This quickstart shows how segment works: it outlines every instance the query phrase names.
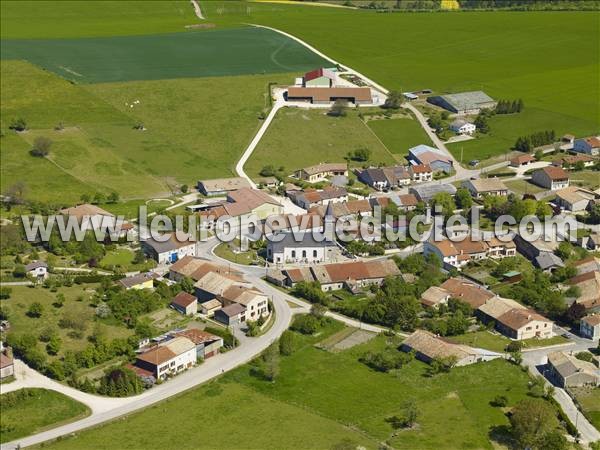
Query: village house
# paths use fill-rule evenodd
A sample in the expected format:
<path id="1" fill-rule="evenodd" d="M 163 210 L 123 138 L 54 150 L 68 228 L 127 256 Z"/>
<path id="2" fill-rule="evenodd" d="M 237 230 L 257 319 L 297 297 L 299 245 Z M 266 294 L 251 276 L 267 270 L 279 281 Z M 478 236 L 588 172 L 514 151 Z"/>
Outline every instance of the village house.
<path id="1" fill-rule="evenodd" d="M 116 217 L 111 213 L 95 205 L 89 204 L 82 204 L 77 206 L 61 209 L 59 212 L 63 215 L 69 218 L 74 217 L 82 231 L 102 230 L 107 229 L 111 230 L 116 228 L 120 225 L 122 225 L 122 221 L 118 222 Z"/>
<path id="2" fill-rule="evenodd" d="M 145 254 L 156 261 L 160 264 L 171 264 L 186 256 L 196 256 L 198 251 L 197 248 L 197 243 L 192 237 L 185 233 L 179 232 L 169 233 L 164 235 L 158 240 L 150 238 L 140 240 L 141 247 Z"/>
<path id="3" fill-rule="evenodd" d="M 386 208 L 392 204 L 394 204 L 399 211 L 404 212 L 412 211 L 416 209 L 418 205 L 418 201 L 416 197 L 412 194 L 394 194 L 396 193 L 385 196 L 373 197 L 369 198 L 369 202 L 372 208 L 379 207 L 382 211 Z"/>
<path id="4" fill-rule="evenodd" d="M 223 339 L 220 337 L 199 329 L 191 328 L 177 333 L 176 336 L 185 337 L 194 343 L 196 347 L 196 356 L 198 360 L 200 358 L 205 360 L 218 354 L 223 345 Z"/>
<path id="5" fill-rule="evenodd" d="M 223 307 L 221 303 L 218 299 L 214 298 L 214 299 L 209 300 L 202 303 L 199 306 L 200 313 L 207 316 L 207 317 L 211 317 L 214 316 L 215 312 Z"/>
<path id="6" fill-rule="evenodd" d="M 301 191 L 293 191 L 289 193 L 288 197 L 297 205 L 307 210 L 315 206 L 322 205 L 326 205 L 330 203 L 343 202 L 348 201 L 348 194 L 345 188 L 344 188 L 330 186 L 318 191 L 313 189 Z"/>
<path id="7" fill-rule="evenodd" d="M 249 286 L 249 284 L 245 282 L 237 276 L 226 273 L 219 273 L 211 271 L 202 276 L 194 285 L 195 289 L 195 295 L 202 304 L 205 301 L 211 300 L 223 294 L 223 292 L 232 286 L 238 285 L 245 286 Z"/>
<path id="8" fill-rule="evenodd" d="M 553 322 L 530 309 L 513 300 L 497 297 L 493 297 L 476 310 L 476 314 L 481 321 L 485 324 L 490 322 L 494 322 L 496 330 L 512 340 L 521 340 L 535 338 L 540 338 L 545 339 L 553 336 Z"/>
<path id="9" fill-rule="evenodd" d="M 274 239 L 267 240 L 267 259 L 271 262 L 278 264 L 295 263 L 313 264 L 316 263 L 331 262 L 337 254 L 337 247 L 334 241 L 326 239 L 319 241 L 315 238 L 314 234 L 310 232 L 304 232 L 298 241 L 292 232 L 284 232 L 276 234 Z"/>
<path id="10" fill-rule="evenodd" d="M 48 275 L 48 266 L 46 262 L 42 261 L 33 261 L 25 266 L 25 271 L 28 276 L 33 278 L 37 280 L 44 280 Z"/>
<path id="11" fill-rule="evenodd" d="M 335 86 L 336 82 L 336 74 L 333 70 L 324 68 L 319 68 L 312 71 L 305 73 L 303 79 L 303 83 L 304 87 L 309 88 L 329 88 Z"/>
<path id="12" fill-rule="evenodd" d="M 578 154 L 576 155 L 571 155 L 565 156 L 553 162 L 554 166 L 555 164 L 564 168 L 574 168 L 578 163 L 582 163 L 584 168 L 593 167 L 596 161 L 597 160 L 586 154 Z"/>
<path id="13" fill-rule="evenodd" d="M 353 292 L 358 292 L 363 288 L 372 285 L 381 285 L 385 278 L 397 276 L 401 274 L 394 261 L 387 259 L 383 260 L 357 261 L 320 265 L 315 265 L 308 267 L 281 270 L 286 278 L 284 284 L 288 287 L 293 288 L 297 283 L 302 281 L 309 282 L 319 281 L 324 292 L 338 290 L 345 288 Z"/>
<path id="14" fill-rule="evenodd" d="M 433 170 L 429 164 L 414 164 L 409 166 L 408 170 L 410 175 L 413 182 L 418 183 L 427 182 L 433 180 Z"/>
<path id="15" fill-rule="evenodd" d="M 207 196 L 222 196 L 232 191 L 244 188 L 250 188 L 251 186 L 247 179 L 242 177 L 234 177 L 232 178 L 224 178 L 198 181 L 197 187 L 198 191 Z"/>
<path id="16" fill-rule="evenodd" d="M 531 261 L 532 261 L 535 266 L 546 272 L 551 272 L 560 267 L 564 267 L 564 263 L 554 252 L 558 247 L 558 240 L 547 240 L 543 237 L 534 241 L 529 241 L 516 234 L 514 237 L 514 241 L 517 251 Z"/>
<path id="17" fill-rule="evenodd" d="M 582 274 L 595 271 L 600 271 L 600 258 L 592 256 L 583 259 L 575 262 L 572 264 L 577 270 L 577 274 Z"/>
<path id="18" fill-rule="evenodd" d="M 426 330 L 416 330 L 402 342 L 401 349 L 406 352 L 415 352 L 415 357 L 420 360 L 426 363 L 430 363 L 434 360 L 453 360 L 453 366 L 464 366 L 479 362 L 488 361 L 502 357 L 502 354 L 486 350 L 473 348 L 462 344 L 456 344 L 437 336 Z"/>
<path id="19" fill-rule="evenodd" d="M 413 186 L 409 188 L 409 193 L 414 195 L 417 199 L 417 200 L 425 203 L 429 203 L 437 194 L 442 193 L 447 193 L 453 196 L 455 195 L 457 190 L 456 187 L 451 184 L 435 184 L 431 185 L 423 185 Z"/>
<path id="20" fill-rule="evenodd" d="M 580 274 L 572 278 L 567 283 L 572 286 L 576 286 L 579 290 L 580 294 L 575 301 L 579 304 L 583 305 L 587 310 L 596 310 L 600 308 L 600 271 L 596 270 Z"/>
<path id="21" fill-rule="evenodd" d="M 223 305 L 223 309 L 225 309 L 229 306 L 234 303 L 241 305 L 245 307 L 245 321 L 255 321 L 262 317 L 268 317 L 269 313 L 268 300 L 268 296 L 252 287 L 233 285 L 223 291 L 223 293 L 217 296 Z"/>
<path id="22" fill-rule="evenodd" d="M 554 166 L 549 166 L 535 171 L 532 176 L 531 181 L 538 186 L 551 190 L 558 190 L 566 188 L 569 186 L 569 175 L 562 168 Z"/>
<path id="23" fill-rule="evenodd" d="M 201 258 L 190 256 L 185 256 L 169 267 L 169 278 L 174 281 L 179 282 L 184 278 L 188 277 L 194 281 L 197 281 L 209 272 L 214 272 L 238 279 L 239 281 L 243 281 L 243 274 L 240 272 L 228 266 L 215 263 Z"/>
<path id="24" fill-rule="evenodd" d="M 593 156 L 597 156 L 600 155 L 600 136 L 593 136 L 591 137 L 583 138 L 575 140 L 573 146 L 573 151 L 586 154 Z"/>
<path id="25" fill-rule="evenodd" d="M 477 179 L 472 179 L 466 180 L 461 184 L 467 189 L 468 189 L 472 196 L 477 199 L 482 198 L 487 195 L 504 196 L 508 196 L 508 189 L 500 178 L 479 178 Z"/>
<path id="26" fill-rule="evenodd" d="M 407 159 L 414 165 L 429 165 L 433 171 L 442 171 L 446 173 L 452 172 L 453 168 L 453 159 L 440 150 L 436 148 L 421 144 L 415 147 L 409 149 L 409 153 Z"/>
<path id="27" fill-rule="evenodd" d="M 179 336 L 161 343 L 140 354 L 136 357 L 135 367 L 148 372 L 156 379 L 163 379 L 176 374 L 194 366 L 197 360 L 196 345 L 189 339 L 183 336 Z"/>
<path id="28" fill-rule="evenodd" d="M 446 268 L 453 267 L 459 269 L 468 263 L 468 261 L 485 259 L 487 256 L 487 247 L 484 241 L 467 239 L 454 242 L 448 239 L 440 241 L 435 241 L 431 240 L 424 243 L 423 254 L 427 256 L 434 253 L 443 263 Z"/>
<path id="29" fill-rule="evenodd" d="M 553 380 L 558 387 L 567 388 L 587 386 L 596 386 L 600 385 L 600 369 L 590 362 L 580 360 L 573 355 L 560 351 L 549 353 L 548 356 L 549 378 Z"/>
<path id="30" fill-rule="evenodd" d="M 576 212 L 584 211 L 588 208 L 589 204 L 599 196 L 592 191 L 575 186 L 569 186 L 569 187 L 556 191 L 556 197 L 555 201 L 557 205 L 569 211 Z"/>
<path id="31" fill-rule="evenodd" d="M 584 338 L 595 340 L 600 338 L 600 314 L 595 314 L 584 317 L 580 320 L 580 333 Z"/>
<path id="32" fill-rule="evenodd" d="M 449 298 L 454 298 L 470 305 L 474 309 L 476 309 L 495 296 L 495 294 L 481 286 L 461 277 L 453 277 L 448 279 L 438 287 L 449 295 Z"/>
<path id="33" fill-rule="evenodd" d="M 471 135 L 475 133 L 476 129 L 476 125 L 467 121 L 463 119 L 455 119 L 449 126 L 450 130 L 458 134 L 463 135 Z"/>
<path id="34" fill-rule="evenodd" d="M 583 236 L 580 238 L 578 238 L 578 242 L 581 246 L 581 247 L 586 249 L 590 251 L 596 252 L 600 251 L 600 232 L 596 233 L 592 233 L 587 236 Z"/>
<path id="35" fill-rule="evenodd" d="M 473 114 L 478 114 L 483 109 L 493 109 L 497 107 L 497 102 L 482 91 L 471 91 L 465 92 L 428 97 L 427 102 L 435 105 L 454 113 L 462 115 Z"/>
<path id="36" fill-rule="evenodd" d="M 118 283 L 127 290 L 134 289 L 134 290 L 149 289 L 154 289 L 154 280 L 155 280 L 161 277 L 157 274 L 152 272 L 147 272 L 131 276 L 120 279 Z"/>
<path id="37" fill-rule="evenodd" d="M 446 290 L 438 286 L 431 286 L 424 292 L 422 294 L 420 298 L 420 302 L 424 307 L 428 307 L 437 309 L 441 305 L 446 305 L 451 296 L 451 294 Z"/>
<path id="38" fill-rule="evenodd" d="M 181 291 L 172 299 L 170 304 L 172 308 L 184 315 L 189 316 L 193 315 L 197 313 L 198 305 L 196 297 L 186 292 Z"/>
<path id="39" fill-rule="evenodd" d="M 358 171 L 358 179 L 365 184 L 379 191 L 396 188 L 410 184 L 411 180 L 411 175 L 407 169 L 403 166 L 395 166 L 391 167 L 370 168 Z"/>
<path id="40" fill-rule="evenodd" d="M 536 161 L 535 157 L 529 154 L 524 154 L 526 155 L 521 155 L 514 157 L 510 159 L 510 166 L 513 167 L 525 167 Z"/>
<path id="41" fill-rule="evenodd" d="M 311 183 L 315 183 L 325 181 L 328 177 L 337 176 L 348 176 L 348 167 L 346 163 L 323 163 L 312 166 L 306 167 L 295 172 L 296 178 Z"/>
<path id="42" fill-rule="evenodd" d="M 13 358 L 12 347 L 0 348 L 0 380 L 4 380 L 14 375 L 14 360 Z"/>
<path id="43" fill-rule="evenodd" d="M 274 188 L 280 185 L 282 183 L 275 177 L 261 177 L 256 180 L 257 183 L 260 187 L 265 188 Z"/>
<path id="44" fill-rule="evenodd" d="M 242 305 L 237 303 L 233 303 L 214 312 L 214 319 L 228 326 L 233 326 L 243 324 L 246 320 L 246 308 Z"/>

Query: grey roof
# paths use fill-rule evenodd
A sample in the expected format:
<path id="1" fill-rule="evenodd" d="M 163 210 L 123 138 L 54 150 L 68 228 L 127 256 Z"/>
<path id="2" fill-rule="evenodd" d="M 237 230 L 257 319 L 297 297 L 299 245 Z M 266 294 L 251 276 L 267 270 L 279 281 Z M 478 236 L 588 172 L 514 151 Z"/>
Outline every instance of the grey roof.
<path id="1" fill-rule="evenodd" d="M 465 92 L 445 95 L 441 96 L 443 99 L 458 110 L 462 110 L 479 108 L 481 104 L 495 102 L 495 100 L 490 97 L 483 91 L 471 91 L 469 92 Z"/>
<path id="2" fill-rule="evenodd" d="M 46 263 L 42 261 L 35 261 L 31 263 L 30 263 L 25 266 L 25 270 L 29 272 L 40 267 L 44 267 L 46 268 L 48 267 Z"/>
<path id="3" fill-rule="evenodd" d="M 298 231 L 296 234 L 301 241 L 296 240 L 293 233 L 288 232 L 278 233 L 274 236 L 279 236 L 283 235 L 285 237 L 279 242 L 269 241 L 269 245 L 271 246 L 274 253 L 278 253 L 283 252 L 285 248 L 331 247 L 336 246 L 335 242 L 326 239 L 320 242 L 316 240 L 312 232 L 310 230 L 303 233 Z"/>
<path id="4" fill-rule="evenodd" d="M 341 175 L 336 175 L 331 178 L 331 182 L 333 186 L 343 187 L 347 185 L 348 183 L 348 177 Z"/>
<path id="5" fill-rule="evenodd" d="M 450 184 L 437 184 L 435 185 L 415 186 L 410 188 L 408 192 L 415 195 L 419 200 L 424 201 L 428 201 L 432 199 L 436 194 L 444 192 L 455 195 L 457 190 L 456 187 Z"/>
<path id="6" fill-rule="evenodd" d="M 387 182 L 388 180 L 382 168 L 370 168 L 364 170 L 360 172 L 359 177 L 360 180 L 369 185 L 379 182 Z"/>
<path id="7" fill-rule="evenodd" d="M 152 238 L 149 238 L 141 242 L 152 248 L 158 254 L 171 251 L 194 243 L 194 241 L 188 240 L 189 236 L 187 235 L 183 236 L 183 233 L 180 233 L 184 239 L 180 241 L 177 237 L 177 233 L 170 233 L 170 238 L 163 242 L 158 241 Z"/>
<path id="8" fill-rule="evenodd" d="M 233 303 L 221 309 L 220 312 L 228 316 L 228 317 L 232 317 L 242 313 L 246 311 L 246 307 L 238 303 Z"/>
<path id="9" fill-rule="evenodd" d="M 545 270 L 554 267 L 564 267 L 564 263 L 558 256 L 553 253 L 543 251 L 535 258 L 534 262 L 540 269 Z"/>

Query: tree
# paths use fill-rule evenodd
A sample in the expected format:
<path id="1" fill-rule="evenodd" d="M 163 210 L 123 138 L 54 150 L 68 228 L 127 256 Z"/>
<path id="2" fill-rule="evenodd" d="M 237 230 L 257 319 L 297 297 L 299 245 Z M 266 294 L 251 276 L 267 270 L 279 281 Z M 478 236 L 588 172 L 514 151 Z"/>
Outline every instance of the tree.
<path id="1" fill-rule="evenodd" d="M 279 364 L 280 358 L 279 347 L 278 343 L 274 343 L 267 348 L 261 358 L 262 362 L 262 374 L 265 379 L 269 381 L 274 381 L 279 374 Z"/>
<path id="2" fill-rule="evenodd" d="M 40 318 L 43 313 L 43 306 L 41 303 L 37 302 L 33 302 L 30 306 L 27 311 L 27 315 L 32 318 Z"/>
<path id="3" fill-rule="evenodd" d="M 555 429 L 558 425 L 558 421 L 554 412 L 550 404 L 545 401 L 540 399 L 526 398 L 515 405 L 510 420 L 512 431 L 515 438 L 522 447 L 534 447 L 548 433 Z"/>
<path id="4" fill-rule="evenodd" d="M 23 278 L 26 276 L 26 272 L 25 267 L 23 264 L 16 264 L 14 268 L 12 273 L 15 278 Z"/>
<path id="5" fill-rule="evenodd" d="M 474 124 L 477 128 L 478 131 L 482 133 L 486 133 L 490 132 L 487 115 L 480 113 L 476 118 L 474 122 Z"/>
<path id="6" fill-rule="evenodd" d="M 562 241 L 559 245 L 557 249 L 555 250 L 555 254 L 559 257 L 564 260 L 570 258 L 573 252 L 573 248 L 572 244 L 566 241 Z"/>
<path id="7" fill-rule="evenodd" d="M 576 171 L 580 171 L 584 170 L 585 166 L 585 163 L 582 161 L 577 161 L 574 166 L 574 170 Z"/>
<path id="8" fill-rule="evenodd" d="M 6 287 L 0 287 L 0 300 L 10 299 L 12 292 L 12 288 Z"/>
<path id="9" fill-rule="evenodd" d="M 328 113 L 328 115 L 332 116 L 333 117 L 345 117 L 347 114 L 348 102 L 344 100 L 340 99 L 337 99 L 333 104 L 330 109 Z"/>
<path id="10" fill-rule="evenodd" d="M 40 136 L 35 138 L 33 146 L 29 153 L 33 156 L 40 157 L 44 157 L 49 154 L 52 142 L 49 138 Z"/>
<path id="11" fill-rule="evenodd" d="M 497 407 L 506 407 L 508 404 L 508 400 L 506 396 L 502 395 L 497 395 L 490 403 L 492 406 Z"/>
<path id="12" fill-rule="evenodd" d="M 276 172 L 275 167 L 272 165 L 267 165 L 263 167 L 260 172 L 260 175 L 264 177 L 274 176 Z"/>
<path id="13" fill-rule="evenodd" d="M 101 394 L 114 397 L 123 397 L 141 393 L 143 390 L 143 386 L 141 381 L 135 373 L 129 369 L 122 367 L 123 368 L 109 369 L 101 380 L 98 392 Z"/>
<path id="14" fill-rule="evenodd" d="M 106 196 L 102 193 L 98 192 L 94 195 L 93 199 L 93 203 L 96 204 L 100 204 L 105 202 L 106 200 Z"/>
<path id="15" fill-rule="evenodd" d="M 544 156 L 544 152 L 540 149 L 541 150 L 537 150 L 534 154 L 534 156 L 537 161 L 541 161 L 542 160 Z"/>
<path id="16" fill-rule="evenodd" d="M 292 331 L 286 330 L 281 336 L 279 340 L 279 350 L 281 355 L 288 356 L 294 353 L 295 347 L 296 336 Z"/>
<path id="17" fill-rule="evenodd" d="M 386 109 L 399 109 L 401 105 L 402 101 L 402 94 L 398 91 L 394 91 L 389 92 L 387 97 L 382 107 Z"/>
<path id="18" fill-rule="evenodd" d="M 64 305 L 65 301 L 65 297 L 63 293 L 58 293 L 54 302 L 53 305 L 54 306 L 58 308 L 60 308 Z"/>
<path id="19" fill-rule="evenodd" d="M 431 202 L 435 212 L 440 212 L 446 218 L 450 217 L 454 212 L 456 206 L 452 197 L 449 193 L 445 192 L 441 192 L 434 195 Z"/>
<path id="20" fill-rule="evenodd" d="M 471 208 L 473 201 L 470 193 L 468 189 L 464 188 L 459 188 L 456 193 L 455 197 L 457 206 L 461 209 L 465 210 L 465 211 Z"/>
<path id="21" fill-rule="evenodd" d="M 372 153 L 370 149 L 366 147 L 362 147 L 355 149 L 352 155 L 352 159 L 356 161 L 367 162 L 370 158 Z"/>
<path id="22" fill-rule="evenodd" d="M 186 193 L 189 191 L 189 186 L 187 184 L 183 184 L 182 186 L 181 184 L 180 191 L 185 194 Z"/>
<path id="23" fill-rule="evenodd" d="M 55 334 L 55 335 L 51 336 L 49 341 L 46 346 L 46 349 L 49 355 L 57 355 L 60 350 L 62 343 L 62 341 L 59 336 Z"/>
<path id="24" fill-rule="evenodd" d="M 111 203 L 117 203 L 120 199 L 120 197 L 118 193 L 116 192 L 111 192 L 108 196 L 108 202 Z"/>
<path id="25" fill-rule="evenodd" d="M 13 120 L 9 126 L 9 129 L 19 132 L 25 131 L 27 129 L 27 125 L 26 121 L 22 118 L 18 118 L 18 119 Z"/>
<path id="26" fill-rule="evenodd" d="M 80 196 L 80 200 L 84 203 L 89 203 L 91 201 L 91 197 L 90 194 L 86 193 L 85 193 Z"/>
<path id="27" fill-rule="evenodd" d="M 568 442 L 565 436 L 558 430 L 554 430 L 549 432 L 545 434 L 539 439 L 537 444 L 537 448 L 541 450 L 565 450 L 569 448 Z"/>

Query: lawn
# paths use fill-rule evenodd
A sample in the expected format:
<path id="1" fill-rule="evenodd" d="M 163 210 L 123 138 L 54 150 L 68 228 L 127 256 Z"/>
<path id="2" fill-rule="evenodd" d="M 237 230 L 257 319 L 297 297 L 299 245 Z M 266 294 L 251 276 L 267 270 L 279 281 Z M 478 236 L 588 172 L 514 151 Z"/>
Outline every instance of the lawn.
<path id="1" fill-rule="evenodd" d="M 157 448 L 202 449 L 252 449 L 281 448 L 325 449 L 348 440 L 354 444 L 373 449 L 377 447 L 375 442 L 335 421 L 293 405 L 271 398 L 256 391 L 250 387 L 235 383 L 212 382 L 199 388 L 168 400 L 131 416 L 126 420 L 120 420 L 44 446 L 53 449 L 79 449 L 83 448 L 106 449 L 122 448 L 124 442 L 129 442 L 126 448 L 137 449 Z M 193 423 L 188 427 L 181 427 L 181 423 Z M 164 433 L 169 430 L 177 429 L 177 433 Z"/>
<path id="2" fill-rule="evenodd" d="M 431 448 L 493 448 L 488 436 L 493 426 L 508 425 L 508 420 L 502 410 L 491 406 L 489 402 L 498 395 L 506 396 L 511 406 L 527 396 L 528 375 L 516 366 L 502 360 L 453 369 L 450 373 L 427 377 L 427 365 L 415 360 L 394 373 L 375 372 L 357 360 L 365 351 L 383 348 L 389 338 L 382 335 L 349 350 L 333 353 L 317 349 L 314 344 L 324 341 L 344 328 L 340 323 L 334 323 L 314 336 L 296 336 L 296 352 L 291 356 L 280 358 L 280 374 L 274 382 L 267 382 L 252 375 L 249 364 L 227 374 L 221 379 L 133 415 L 129 419 L 112 423 L 51 444 L 49 448 L 111 448 L 126 439 L 135 443 L 134 448 L 165 446 L 234 449 L 243 444 L 244 448 L 330 448 L 333 443 L 349 440 L 353 442 L 352 449 L 360 442 L 368 448 L 377 448 L 383 440 L 398 449 Z M 402 403 L 408 399 L 414 399 L 419 411 L 418 428 L 396 433 L 384 418 L 400 413 Z M 168 438 L 153 425 L 160 420 L 164 429 L 179 423 L 184 415 L 196 424 Z M 205 410 L 211 410 L 211 423 L 201 419 Z M 226 426 L 228 433 L 207 433 Z M 311 439 L 306 440 L 307 431 Z"/>
<path id="3" fill-rule="evenodd" d="M 597 429 L 600 429 L 600 388 L 584 387 L 586 388 L 579 388 L 573 389 L 577 400 L 583 411 L 586 416 Z"/>
<path id="4" fill-rule="evenodd" d="M 572 171 L 569 173 L 571 182 L 573 185 L 582 186 L 593 190 L 597 189 L 600 185 L 600 172 L 596 171 L 588 170 L 581 171 Z"/>
<path id="5" fill-rule="evenodd" d="M 96 326 L 110 339 L 129 337 L 134 331 L 119 326 L 109 325 L 95 320 L 95 308 L 90 305 L 90 299 L 93 293 L 95 285 L 83 284 L 70 287 L 60 287 L 56 293 L 41 287 L 11 286 L 12 291 L 10 299 L 2 301 L 2 309 L 8 313 L 12 331 L 18 334 L 23 333 L 31 333 L 36 336 L 46 329 L 51 329 L 57 332 L 62 340 L 62 346 L 57 356 L 48 356 L 49 360 L 62 357 L 65 351 L 69 350 L 78 351 L 84 349 L 89 343 L 86 338 L 93 333 Z M 59 326 L 59 322 L 62 317 L 67 317 L 85 323 L 86 327 L 83 336 L 79 337 L 72 334 L 72 330 Z M 35 302 L 39 302 L 43 308 L 43 312 L 40 318 L 31 318 L 26 314 L 30 305 Z M 64 294 L 65 300 L 63 307 L 55 307 L 56 296 L 60 293 Z M 39 342 L 39 348 L 44 349 L 45 343 Z"/>
<path id="6" fill-rule="evenodd" d="M 2 191 L 18 181 L 23 181 L 27 188 L 27 197 L 67 205 L 79 200 L 81 194 L 117 191 L 123 200 L 153 197 L 167 197 L 178 184 L 195 185 L 198 179 L 232 175 L 235 162 L 260 125 L 258 115 L 268 106 L 267 87 L 269 82 L 290 83 L 294 74 L 184 79 L 88 85 L 75 85 L 25 62 L 2 60 L 1 65 L 1 126 L 5 135 L 0 142 L 1 171 L 0 182 Z M 34 158 L 28 154 L 35 136 L 48 136 L 54 141 L 48 159 Z M 23 117 L 31 130 L 18 135 L 7 129 L 12 120 Z M 147 131 L 134 130 L 133 125 L 143 123 Z M 53 130 L 60 122 L 65 128 L 61 131 Z M 128 107 L 136 100 L 135 108 Z"/>
<path id="7" fill-rule="evenodd" d="M 156 265 L 154 261 L 149 261 L 143 264 L 134 264 L 134 252 L 127 248 L 118 248 L 108 252 L 99 263 L 100 267 L 110 270 L 119 269 L 126 272 L 135 271 L 145 271 L 155 266 Z"/>
<path id="8" fill-rule="evenodd" d="M 116 215 L 122 215 L 127 219 L 139 218 L 139 207 L 146 206 L 148 214 L 161 211 L 174 204 L 177 199 L 153 199 L 151 200 L 131 200 L 114 203 L 110 203 L 99 205 L 104 209 Z"/>
<path id="9" fill-rule="evenodd" d="M 246 27 L 244 28 L 135 36 L 123 36 L 77 39 L 42 39 L 2 40 L 1 49 L 2 59 L 25 60 L 76 83 L 91 83 L 200 77 L 229 76 L 291 72 L 303 72 L 327 64 L 322 58 L 297 42 L 283 35 L 267 29 Z"/>
<path id="10" fill-rule="evenodd" d="M 374 120 L 368 121 L 367 124 L 392 153 L 396 154 L 405 155 L 408 153 L 408 149 L 421 144 L 432 145 L 429 138 L 418 122 L 411 117 L 409 118 Z"/>
<path id="11" fill-rule="evenodd" d="M 48 428 L 54 427 L 83 418 L 90 414 L 90 410 L 84 405 L 60 393 L 50 390 L 34 388 L 27 388 L 0 395 L 0 401 L 2 408 L 2 414 L 0 414 L 0 442 L 5 443 L 23 437 L 40 432 Z"/>
<path id="12" fill-rule="evenodd" d="M 498 352 L 503 352 L 511 341 L 511 340 L 498 334 L 487 331 L 479 331 L 451 337 L 449 339 L 454 342 Z M 527 339 L 521 341 L 524 349 L 550 346 L 568 343 L 568 339 L 561 336 L 555 336 L 548 339 Z"/>
<path id="13" fill-rule="evenodd" d="M 361 147 L 366 147 L 371 150 L 370 160 L 366 162 L 352 162 L 351 165 L 357 166 L 367 164 L 394 164 L 395 158 L 365 123 L 360 119 L 355 111 L 349 111 L 346 117 L 331 117 L 321 110 L 304 110 L 293 108 L 283 108 L 277 114 L 268 130 L 245 166 L 246 172 L 251 176 L 258 176 L 262 168 L 267 165 L 273 165 L 276 169 L 284 166 L 286 174 L 291 174 L 297 169 L 322 162 L 344 162 L 347 154 Z"/>
<path id="14" fill-rule="evenodd" d="M 588 124 L 573 116 L 574 112 L 569 109 L 562 112 L 556 112 L 534 107 L 526 106 L 525 110 L 520 114 L 497 115 L 489 119 L 490 132 L 484 135 L 480 134 L 476 139 L 467 141 L 448 144 L 448 148 L 455 157 L 460 158 L 462 148 L 463 152 L 463 163 L 475 159 L 484 160 L 492 157 L 509 153 L 519 136 L 525 136 L 537 131 L 554 130 L 558 136 L 569 133 L 579 136 L 586 135 L 595 129 L 592 119 Z M 595 126 L 600 127 L 600 123 Z"/>
<path id="15" fill-rule="evenodd" d="M 546 191 L 547 190 L 534 184 L 531 181 L 523 179 L 519 179 L 517 180 L 505 181 L 505 184 L 509 190 L 513 192 L 518 195 L 529 194 L 534 194 Z"/>
<path id="16" fill-rule="evenodd" d="M 301 38 L 336 60 L 357 70 L 389 89 L 408 91 L 429 88 L 439 93 L 482 90 L 497 99 L 524 99 L 525 111 L 520 117 L 493 119 L 490 124 L 497 140 L 464 143 L 465 153 L 472 146 L 476 146 L 465 159 L 483 159 L 491 154 L 506 151 L 520 133 L 554 129 L 558 135 L 569 132 L 578 135 L 592 134 L 600 129 L 599 95 L 600 79 L 599 61 L 600 33 L 596 12 L 528 12 L 410 13 L 380 14 L 373 11 L 336 8 L 308 8 L 301 6 L 277 4 L 256 4 L 251 7 L 241 2 L 206 2 L 205 12 L 210 19 L 223 24 L 239 22 L 256 23 L 276 27 Z"/>
<path id="17" fill-rule="evenodd" d="M 249 265 L 257 261 L 258 257 L 256 251 L 251 249 L 247 251 L 243 252 L 235 252 L 230 243 L 224 242 L 214 248 L 214 253 L 219 257 L 235 263 L 245 265 Z M 237 244 L 234 248 L 240 248 Z"/>
<path id="18" fill-rule="evenodd" d="M 154 1 L 143 4 L 138 1 L 127 1 L 123 0 L 96 2 L 80 1 L 3 1 L 1 3 L 0 26 L 2 39 L 23 39 L 66 38 L 163 33 L 186 30 L 185 26 L 199 22 L 188 1 Z"/>

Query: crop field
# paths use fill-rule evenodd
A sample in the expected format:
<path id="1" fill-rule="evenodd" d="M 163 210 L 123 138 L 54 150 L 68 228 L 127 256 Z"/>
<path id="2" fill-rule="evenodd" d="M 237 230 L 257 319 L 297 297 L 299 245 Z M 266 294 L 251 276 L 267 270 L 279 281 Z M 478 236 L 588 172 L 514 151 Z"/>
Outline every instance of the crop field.
<path id="1" fill-rule="evenodd" d="M 269 82 L 290 83 L 294 74 L 261 75 L 76 85 L 23 61 L 1 61 L 1 126 L 5 135 L 0 139 L 1 173 L 0 181 L 2 190 L 20 180 L 27 185 L 27 197 L 67 204 L 78 200 L 83 193 L 118 191 L 123 199 L 170 195 L 171 186 L 180 183 L 194 185 L 198 179 L 232 175 L 235 162 L 260 125 L 259 114 L 268 106 L 267 87 Z M 31 157 L 29 151 L 36 136 L 49 137 L 53 142 L 47 159 Z M 7 128 L 17 118 L 25 119 L 30 130 L 17 134 Z M 133 125 L 144 124 L 145 131 L 135 130 Z M 64 128 L 58 131 L 54 129 L 60 122 Z"/>
<path id="2" fill-rule="evenodd" d="M 432 145 L 430 139 L 417 121 L 411 118 L 371 120 L 366 123 L 393 154 L 406 155 L 409 149 L 420 144 Z"/>
<path id="3" fill-rule="evenodd" d="M 280 109 L 273 122 L 244 168 L 250 176 L 257 176 L 262 168 L 267 165 L 272 165 L 277 169 L 284 166 L 286 174 L 290 174 L 297 169 L 322 162 L 344 162 L 347 153 L 364 146 L 371 150 L 371 159 L 366 162 L 351 162 L 352 165 L 374 164 L 392 164 L 396 160 L 370 129 L 357 115 L 356 111 L 349 111 L 346 117 L 329 117 L 324 110 L 304 110 L 293 108 Z"/>
<path id="4" fill-rule="evenodd" d="M 185 31 L 187 25 L 199 22 L 191 7 L 189 1 L 181 0 L 172 1 L 158 0 L 142 3 L 135 0 L 120 0 L 97 2 L 82 1 L 4 0 L 0 4 L 0 25 L 2 39 L 21 39 L 66 38 L 105 36 L 116 36 Z"/>
<path id="5" fill-rule="evenodd" d="M 74 39 L 34 40 L 30 39 L 14 40 L 2 40 L 1 50 L 2 58 L 26 60 L 77 83 L 88 83 L 221 76 L 307 71 L 325 64 L 324 60 L 295 41 L 271 30 L 247 27 L 245 28 L 138 36 L 126 36 Z"/>
<path id="6" fill-rule="evenodd" d="M 344 328 L 337 322 L 313 336 L 296 335 L 295 352 L 290 356 L 282 356 L 279 363 L 280 373 L 273 383 L 252 375 L 251 365 L 245 365 L 216 381 L 133 415 L 126 420 L 114 422 L 49 445 L 51 449 L 100 448 L 112 448 L 125 440 L 135 443 L 134 448 L 149 446 L 186 447 L 190 441 L 197 447 L 230 449 L 242 447 L 251 448 L 355 448 L 359 445 L 377 449 L 384 440 L 395 449 L 468 448 L 493 448 L 489 438 L 493 428 L 507 425 L 508 421 L 502 409 L 493 407 L 488 403 L 497 395 L 507 396 L 510 407 L 527 396 L 528 375 L 516 366 L 501 360 L 453 369 L 450 373 L 426 377 L 427 365 L 415 360 L 393 373 L 376 372 L 359 362 L 358 358 L 368 350 L 382 350 L 388 338 L 380 335 L 366 343 L 335 353 L 324 351 L 313 346 Z M 417 428 L 397 432 L 384 420 L 401 412 L 402 403 L 409 399 L 414 400 L 419 412 Z M 192 419 L 196 426 L 184 428 L 174 436 L 167 436 L 153 425 L 160 420 L 166 430 L 182 421 Z M 212 422 L 193 418 L 207 410 L 211 411 Z M 228 433 L 207 433 L 221 427 L 221 423 L 228 428 Z M 345 446 L 332 446 L 340 442 L 346 442 Z M 309 432 L 310 440 L 301 440 Z"/>

